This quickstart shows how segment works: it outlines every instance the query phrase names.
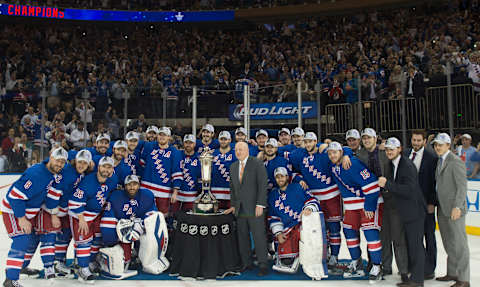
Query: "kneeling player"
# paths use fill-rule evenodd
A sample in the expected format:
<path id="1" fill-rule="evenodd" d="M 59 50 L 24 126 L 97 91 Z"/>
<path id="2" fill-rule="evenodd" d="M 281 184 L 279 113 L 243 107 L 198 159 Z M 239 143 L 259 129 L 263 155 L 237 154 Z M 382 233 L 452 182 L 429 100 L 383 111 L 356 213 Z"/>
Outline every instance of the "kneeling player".
<path id="1" fill-rule="evenodd" d="M 269 213 L 268 219 L 271 230 L 278 241 L 278 255 L 276 264 L 273 267 L 274 270 L 288 273 L 295 273 L 299 265 L 299 247 L 301 219 L 305 214 L 307 216 L 314 212 L 320 211 L 320 204 L 314 197 L 303 189 L 301 185 L 296 183 L 288 184 L 289 178 L 287 169 L 284 167 L 279 167 L 275 169 L 274 174 L 278 187 L 273 189 L 268 195 Z M 325 261 L 327 258 L 317 258 L 321 261 Z M 327 252 L 320 252 L 321 255 Z"/>
<path id="2" fill-rule="evenodd" d="M 103 276 L 114 279 L 123 279 L 138 274 L 128 270 L 132 252 L 132 243 L 140 239 L 139 258 L 143 266 L 143 270 L 148 273 L 155 274 L 159 274 L 166 270 L 169 266 L 169 262 L 165 257 L 168 241 L 168 234 L 165 221 L 162 214 L 156 210 L 153 192 L 140 187 L 139 178 L 135 175 L 130 175 L 125 178 L 125 191 L 119 190 L 114 192 L 110 198 L 106 209 L 101 221 L 101 228 L 103 241 L 104 245 L 112 247 L 101 248 L 100 253 L 99 261 Z"/>

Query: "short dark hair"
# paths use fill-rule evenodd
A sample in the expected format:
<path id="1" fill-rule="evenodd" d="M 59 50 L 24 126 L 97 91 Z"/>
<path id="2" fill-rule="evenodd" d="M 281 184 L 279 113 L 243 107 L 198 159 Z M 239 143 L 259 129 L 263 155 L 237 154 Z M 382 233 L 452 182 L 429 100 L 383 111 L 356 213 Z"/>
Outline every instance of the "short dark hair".
<path id="1" fill-rule="evenodd" d="M 412 136 L 415 135 L 422 135 L 423 139 L 426 139 L 427 138 L 427 134 L 425 130 L 413 130 L 412 132 Z"/>

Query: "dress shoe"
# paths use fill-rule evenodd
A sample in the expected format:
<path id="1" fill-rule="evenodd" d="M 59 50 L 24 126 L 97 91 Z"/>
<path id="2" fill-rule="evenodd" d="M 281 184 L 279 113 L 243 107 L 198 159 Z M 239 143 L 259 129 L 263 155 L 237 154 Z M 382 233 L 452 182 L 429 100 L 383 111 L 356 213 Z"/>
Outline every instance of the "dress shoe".
<path id="1" fill-rule="evenodd" d="M 436 280 L 439 281 L 445 282 L 452 281 L 456 281 L 457 279 L 457 277 L 448 275 L 446 275 L 442 277 L 437 277 Z"/>
<path id="2" fill-rule="evenodd" d="M 244 272 L 251 270 L 255 269 L 254 268 L 254 266 L 252 265 L 246 265 L 248 266 L 244 266 L 240 268 L 239 272 L 243 273 Z"/>
<path id="3" fill-rule="evenodd" d="M 401 283 L 408 283 L 410 281 L 409 278 L 408 274 L 401 274 Z"/>
<path id="4" fill-rule="evenodd" d="M 419 283 L 411 281 L 403 283 L 397 283 L 397 286 L 400 287 L 422 287 L 424 286 L 423 283 Z"/>
<path id="5" fill-rule="evenodd" d="M 456 281 L 456 283 L 450 287 L 470 287 L 470 286 L 469 282 L 461 281 Z"/>
<path id="6" fill-rule="evenodd" d="M 383 269 L 383 275 L 392 275 L 392 270 L 390 269 Z"/>
<path id="7" fill-rule="evenodd" d="M 425 274 L 424 276 L 424 280 L 431 280 L 435 278 L 435 273 L 430 273 L 432 274 Z"/>
<path id="8" fill-rule="evenodd" d="M 268 273 L 268 268 L 264 267 L 261 267 L 257 275 L 257 276 L 261 277 L 266 276 L 269 272 Z"/>

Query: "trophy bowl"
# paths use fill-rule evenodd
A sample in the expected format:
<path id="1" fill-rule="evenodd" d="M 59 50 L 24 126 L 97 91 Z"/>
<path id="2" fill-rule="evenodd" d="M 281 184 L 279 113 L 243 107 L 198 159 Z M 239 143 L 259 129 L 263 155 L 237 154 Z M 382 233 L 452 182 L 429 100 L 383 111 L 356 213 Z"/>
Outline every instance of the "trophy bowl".
<path id="1" fill-rule="evenodd" d="M 207 151 L 204 151 L 199 158 L 201 165 L 201 172 L 202 190 L 200 194 L 194 202 L 193 210 L 194 214 L 202 214 L 204 215 L 209 214 L 213 214 L 218 212 L 218 202 L 214 196 L 210 191 L 211 176 L 213 156 Z"/>

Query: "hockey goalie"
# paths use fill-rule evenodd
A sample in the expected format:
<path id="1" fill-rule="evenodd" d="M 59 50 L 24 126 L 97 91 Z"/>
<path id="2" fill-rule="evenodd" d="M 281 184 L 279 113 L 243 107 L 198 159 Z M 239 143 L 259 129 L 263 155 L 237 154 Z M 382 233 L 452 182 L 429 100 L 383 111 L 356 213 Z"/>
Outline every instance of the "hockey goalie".
<path id="1" fill-rule="evenodd" d="M 168 233 L 166 223 L 162 213 L 158 212 L 155 205 L 154 196 L 152 192 L 146 189 L 140 187 L 139 178 L 135 175 L 130 175 L 125 178 L 125 190 L 117 190 L 113 192 L 101 221 L 101 230 L 105 247 L 101 248 L 97 260 L 101 267 L 103 277 L 119 280 L 137 275 L 137 270 L 129 270 L 129 266 L 132 258 L 132 245 L 139 241 L 138 257 L 143 267 L 144 272 L 157 275 L 168 269 L 169 263 L 165 256 L 168 243 Z"/>
<path id="2" fill-rule="evenodd" d="M 274 176 L 278 186 L 271 191 L 268 196 L 269 209 L 268 220 L 270 228 L 278 243 L 277 251 L 276 262 L 272 268 L 276 271 L 287 273 L 296 273 L 300 264 L 307 275 L 315 280 L 320 280 L 328 276 L 328 271 L 326 261 L 326 235 L 323 214 L 320 210 L 320 205 L 316 198 L 302 188 L 301 184 L 293 183 L 289 184 L 288 170 L 283 167 L 277 167 L 274 172 Z"/>

